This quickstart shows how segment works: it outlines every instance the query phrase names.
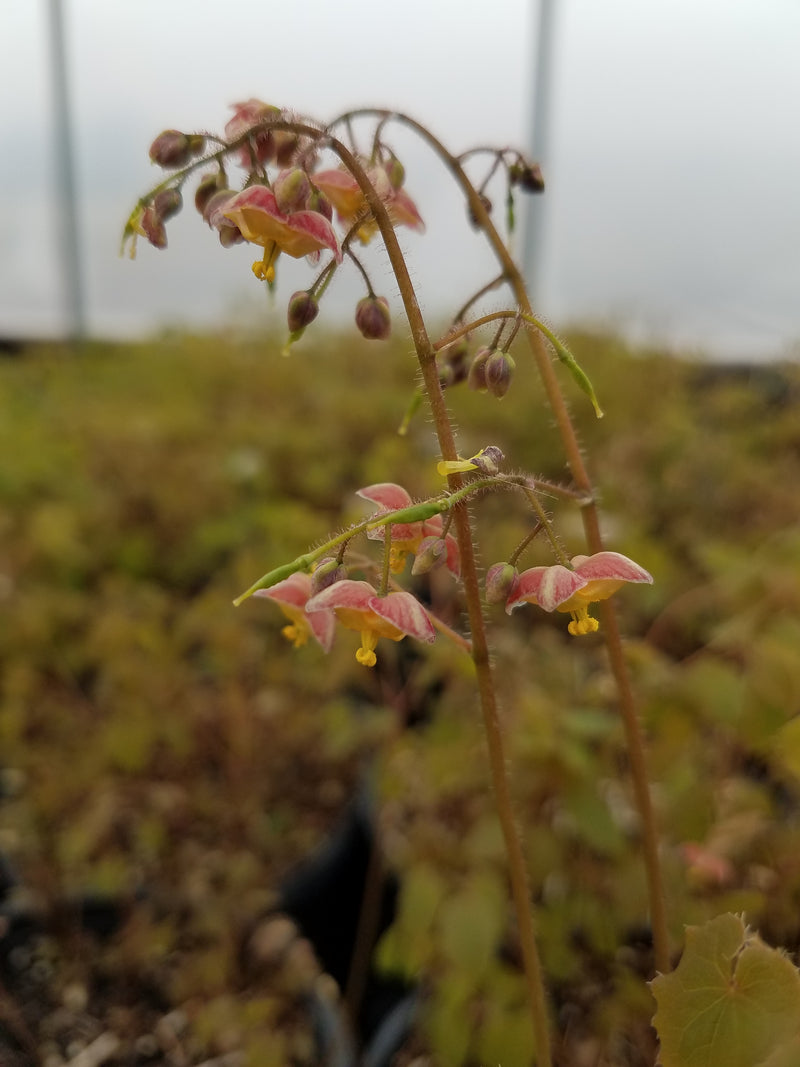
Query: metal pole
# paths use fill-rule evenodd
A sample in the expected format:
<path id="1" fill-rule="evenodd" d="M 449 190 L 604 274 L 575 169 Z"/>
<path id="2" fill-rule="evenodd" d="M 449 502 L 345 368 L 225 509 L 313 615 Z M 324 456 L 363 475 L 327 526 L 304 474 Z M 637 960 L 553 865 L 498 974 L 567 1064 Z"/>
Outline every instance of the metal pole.
<path id="1" fill-rule="evenodd" d="M 555 18 L 555 0 L 539 0 L 539 16 L 534 25 L 535 42 L 532 51 L 534 58 L 531 86 L 532 93 L 530 145 L 533 160 L 541 164 L 546 183 L 548 179 L 547 166 L 550 156 L 550 123 L 551 115 L 550 98 L 552 82 Z M 533 197 L 528 201 L 523 234 L 523 269 L 532 299 L 535 303 L 541 294 L 544 274 L 544 242 L 546 198 L 546 191 L 543 197 Z"/>
<path id="2" fill-rule="evenodd" d="M 48 0 L 53 117 L 54 125 L 54 154 L 55 196 L 58 226 L 60 271 L 67 314 L 66 333 L 70 340 L 79 340 L 85 336 L 86 330 L 82 261 L 79 231 L 68 78 L 62 7 L 66 0 Z"/>

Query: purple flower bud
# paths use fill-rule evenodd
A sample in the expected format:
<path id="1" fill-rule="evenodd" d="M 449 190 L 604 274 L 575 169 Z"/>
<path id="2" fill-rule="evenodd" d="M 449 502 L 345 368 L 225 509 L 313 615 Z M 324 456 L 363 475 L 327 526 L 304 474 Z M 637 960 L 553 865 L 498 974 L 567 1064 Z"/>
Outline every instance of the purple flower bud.
<path id="1" fill-rule="evenodd" d="M 391 328 L 391 318 L 387 298 L 369 296 L 361 299 L 357 304 L 355 318 L 357 327 L 364 338 L 383 340 L 389 336 Z"/>
<path id="2" fill-rule="evenodd" d="M 333 208 L 331 202 L 325 194 L 315 187 L 313 187 L 309 195 L 306 207 L 306 210 L 315 211 L 323 215 L 330 222 L 333 216 Z"/>
<path id="3" fill-rule="evenodd" d="M 142 231 L 150 244 L 159 249 L 165 249 L 167 246 L 167 241 L 166 230 L 162 219 L 151 204 L 144 209 L 139 222 Z"/>
<path id="4" fill-rule="evenodd" d="M 223 171 L 216 171 L 202 176 L 195 193 L 195 206 L 197 211 L 205 218 L 206 209 L 211 198 L 218 192 L 227 189 L 227 178 Z"/>
<path id="5" fill-rule="evenodd" d="M 507 562 L 501 562 L 490 567 L 486 575 L 485 592 L 486 602 L 490 604 L 505 603 L 514 590 L 519 581 L 517 569 Z"/>
<path id="6" fill-rule="evenodd" d="M 179 190 L 175 188 L 170 188 L 160 191 L 154 198 L 152 202 L 152 206 L 155 212 L 162 221 L 166 221 L 178 213 L 182 209 L 183 203 L 183 199 Z"/>
<path id="7" fill-rule="evenodd" d="M 334 557 L 326 557 L 320 561 L 311 574 L 311 595 L 313 596 L 336 583 L 348 577 L 347 568 Z"/>
<path id="8" fill-rule="evenodd" d="M 494 350 L 486 346 L 483 346 L 479 348 L 474 357 L 467 376 L 468 384 L 470 389 L 478 391 L 486 391 L 488 387 L 486 377 L 486 365 L 488 361 L 493 354 Z"/>
<path id="9" fill-rule="evenodd" d="M 287 311 L 287 319 L 289 331 L 294 334 L 304 329 L 317 317 L 319 310 L 318 302 L 308 291 L 302 290 L 294 293 L 289 300 Z"/>
<path id="10" fill-rule="evenodd" d="M 185 166 L 191 161 L 192 157 L 201 153 L 205 146 L 205 138 L 200 135 L 188 135 L 176 130 L 164 130 L 152 143 L 149 152 L 151 161 L 162 167 L 170 169 Z"/>
<path id="11" fill-rule="evenodd" d="M 311 184 L 305 171 L 301 168 L 293 168 L 279 173 L 273 184 L 273 191 L 278 209 L 285 214 L 306 208 L 311 190 Z"/>
<path id="12" fill-rule="evenodd" d="M 515 366 L 513 358 L 507 352 L 497 351 L 486 361 L 485 370 L 486 386 L 490 393 L 499 399 L 507 393 L 510 386 Z"/>
<path id="13" fill-rule="evenodd" d="M 447 561 L 447 546 L 443 538 L 434 536 L 429 536 L 422 539 L 416 551 L 411 574 L 416 575 L 428 573 L 444 565 Z"/>
<path id="14" fill-rule="evenodd" d="M 510 167 L 509 174 L 512 185 L 517 185 L 524 191 L 530 193 L 542 193 L 546 186 L 539 165 L 521 159 Z"/>

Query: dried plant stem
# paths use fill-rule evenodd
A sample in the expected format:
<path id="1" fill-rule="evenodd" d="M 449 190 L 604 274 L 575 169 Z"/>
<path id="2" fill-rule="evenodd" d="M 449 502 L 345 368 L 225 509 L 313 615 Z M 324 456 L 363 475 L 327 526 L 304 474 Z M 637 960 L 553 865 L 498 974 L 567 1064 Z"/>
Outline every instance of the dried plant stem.
<path id="1" fill-rule="evenodd" d="M 534 930 L 530 886 L 519 833 L 514 815 L 508 776 L 504 741 L 498 710 L 469 515 L 466 503 L 454 508 L 454 520 L 461 556 L 461 568 L 472 640 L 472 651 L 487 741 L 490 769 L 496 805 L 504 837 L 512 895 L 518 926 L 539 1067 L 552 1067 L 547 1000 Z M 361 187 L 383 237 L 408 318 L 432 414 L 443 460 L 456 460 L 457 456 L 453 427 L 445 404 L 436 363 L 436 354 L 425 325 L 403 255 L 384 204 L 375 193 L 366 174 L 356 158 L 340 143 L 334 142 L 332 146 Z M 461 475 L 450 475 L 450 485 L 453 490 L 462 488 Z"/>

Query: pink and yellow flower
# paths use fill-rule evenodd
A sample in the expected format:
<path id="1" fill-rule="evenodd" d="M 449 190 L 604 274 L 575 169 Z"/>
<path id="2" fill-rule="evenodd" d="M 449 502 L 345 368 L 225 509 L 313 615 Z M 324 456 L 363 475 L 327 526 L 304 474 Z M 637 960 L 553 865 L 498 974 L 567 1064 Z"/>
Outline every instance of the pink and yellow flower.
<path id="1" fill-rule="evenodd" d="M 274 280 L 274 263 L 282 250 L 296 259 L 308 255 L 317 256 L 322 248 L 326 248 L 333 252 L 337 262 L 341 262 L 342 254 L 337 237 L 329 221 L 320 212 L 305 210 L 286 214 L 279 209 L 273 191 L 262 185 L 253 185 L 234 195 L 220 206 L 219 214 L 236 225 L 246 241 L 265 247 L 263 262 L 253 268 L 256 275 L 270 282 Z"/>
<path id="2" fill-rule="evenodd" d="M 362 243 L 366 244 L 378 229 L 371 217 L 365 196 L 354 177 L 344 169 L 338 168 L 318 172 L 312 175 L 312 181 L 325 195 L 334 207 L 341 222 L 348 226 L 363 216 L 364 222 L 357 232 Z M 393 225 L 405 225 L 421 233 L 425 231 L 425 225 L 414 202 L 402 188 L 394 188 L 384 168 L 380 167 L 367 168 L 367 173 L 378 195 L 385 203 Z"/>
<path id="3" fill-rule="evenodd" d="M 290 622 L 283 628 L 282 633 L 297 648 L 306 644 L 310 635 L 314 637 L 326 653 L 331 649 L 335 628 L 335 617 L 331 611 L 315 610 L 312 615 L 307 612 L 307 604 L 312 595 L 312 579 L 310 575 L 302 572 L 298 572 L 268 588 L 257 590 L 253 595 L 270 599 L 276 602 Z"/>
<path id="4" fill-rule="evenodd" d="M 524 602 L 536 604 L 549 612 L 556 610 L 573 616 L 568 628 L 570 633 L 576 636 L 596 632 L 600 624 L 587 612 L 591 603 L 607 599 L 625 583 L 653 583 L 653 578 L 645 569 L 627 557 L 616 552 L 604 551 L 591 556 L 579 555 L 572 558 L 570 567 L 559 564 L 532 568 L 521 573 L 506 603 L 506 610 L 509 614 Z"/>
<path id="5" fill-rule="evenodd" d="M 317 613 L 333 613 L 344 627 L 361 633 L 361 643 L 356 655 L 357 662 L 365 666 L 374 666 L 377 659 L 375 651 L 379 638 L 384 637 L 394 641 L 402 640 L 407 635 L 428 643 L 435 639 L 435 631 L 426 611 L 413 595 L 405 591 L 392 592 L 380 597 L 368 582 L 345 579 L 335 583 L 314 596 L 304 605 L 309 617 Z"/>
<path id="6" fill-rule="evenodd" d="M 401 573 L 405 566 L 407 556 L 416 554 L 423 540 L 430 537 L 441 537 L 443 530 L 442 515 L 436 515 L 419 522 L 391 524 L 390 570 L 394 573 Z M 400 485 L 393 483 L 376 483 L 357 491 L 357 495 L 379 506 L 376 517 L 394 511 L 411 506 L 414 502 L 406 490 Z M 444 537 L 446 548 L 446 565 L 454 576 L 460 576 L 460 555 L 457 541 L 450 533 Z M 384 527 L 378 527 L 367 532 L 368 539 L 384 540 Z"/>

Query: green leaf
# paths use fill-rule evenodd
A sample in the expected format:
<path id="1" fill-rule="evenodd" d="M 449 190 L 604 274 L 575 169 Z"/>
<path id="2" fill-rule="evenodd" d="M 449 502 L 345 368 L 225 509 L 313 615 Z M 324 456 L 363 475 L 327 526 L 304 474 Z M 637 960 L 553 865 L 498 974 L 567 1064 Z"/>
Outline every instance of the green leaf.
<path id="1" fill-rule="evenodd" d="M 777 1051 L 800 1033 L 800 974 L 786 955 L 766 945 L 757 935 L 747 929 L 741 917 L 726 913 L 701 926 L 687 928 L 686 947 L 679 966 L 673 973 L 657 977 L 651 984 L 659 1008 L 653 1021 L 661 1042 L 661 1067 L 755 1067 L 768 1058 L 782 1066 L 784 1059 L 773 1060 Z"/>

